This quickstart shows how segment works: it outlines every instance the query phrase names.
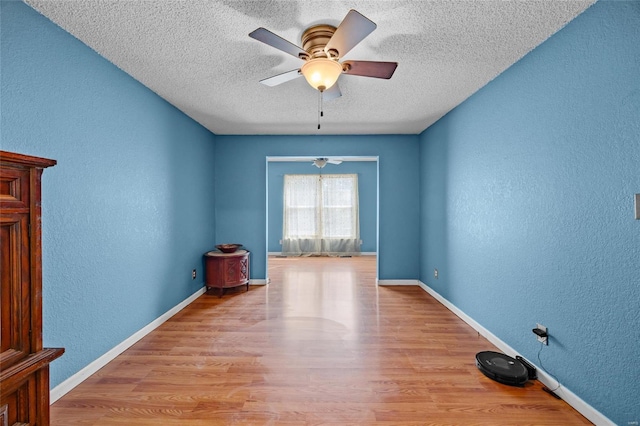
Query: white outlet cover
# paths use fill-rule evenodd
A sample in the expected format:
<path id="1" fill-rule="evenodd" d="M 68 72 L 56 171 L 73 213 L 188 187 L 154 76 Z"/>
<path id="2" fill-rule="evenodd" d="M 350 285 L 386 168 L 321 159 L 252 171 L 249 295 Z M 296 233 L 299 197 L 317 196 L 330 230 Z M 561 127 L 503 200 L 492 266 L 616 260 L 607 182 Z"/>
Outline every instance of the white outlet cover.
<path id="1" fill-rule="evenodd" d="M 548 336 L 546 337 L 537 336 L 537 340 L 545 345 L 548 345 Z M 536 326 L 536 328 L 541 330 L 547 333 L 547 327 L 537 323 Z"/>

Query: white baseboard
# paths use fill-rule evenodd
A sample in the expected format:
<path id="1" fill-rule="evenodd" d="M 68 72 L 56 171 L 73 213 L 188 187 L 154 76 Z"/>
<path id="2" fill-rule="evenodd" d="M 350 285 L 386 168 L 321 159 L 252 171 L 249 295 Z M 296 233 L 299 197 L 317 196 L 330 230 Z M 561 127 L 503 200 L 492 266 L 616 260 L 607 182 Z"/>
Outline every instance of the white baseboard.
<path id="1" fill-rule="evenodd" d="M 409 279 L 411 280 L 378 280 L 377 283 L 380 286 L 413 286 L 420 285 L 420 281 L 419 280 L 415 280 Z"/>
<path id="2" fill-rule="evenodd" d="M 119 355 L 159 326 L 196 299 L 206 291 L 206 287 L 203 287 L 158 318 L 150 323 L 92 362 L 75 374 L 64 381 L 50 391 L 50 404 L 52 404 L 100 369 Z"/>
<path id="3" fill-rule="evenodd" d="M 267 283 L 267 279 L 250 279 L 249 284 L 252 285 L 266 285 Z"/>
<path id="4" fill-rule="evenodd" d="M 466 323 L 476 330 L 480 334 L 501 350 L 505 354 L 512 357 L 518 355 L 522 356 L 512 348 L 474 320 L 427 285 L 418 280 L 419 286 Z M 576 395 L 564 386 L 561 386 L 554 392 L 591 422 L 599 426 L 615 426 L 615 423 Z M 538 377 L 538 380 L 550 389 L 555 389 L 559 383 L 545 371 L 536 365 Z M 531 363 L 535 365 L 532 361 L 527 359 Z"/>

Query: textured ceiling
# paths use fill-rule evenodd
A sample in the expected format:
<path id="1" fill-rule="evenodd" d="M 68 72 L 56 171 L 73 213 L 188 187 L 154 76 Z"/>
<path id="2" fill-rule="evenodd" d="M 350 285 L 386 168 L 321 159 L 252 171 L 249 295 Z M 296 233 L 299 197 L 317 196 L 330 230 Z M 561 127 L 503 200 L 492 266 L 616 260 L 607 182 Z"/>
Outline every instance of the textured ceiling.
<path id="1" fill-rule="evenodd" d="M 116 0 L 25 0 L 34 8 L 172 104 L 216 134 L 358 134 L 419 133 L 456 106 L 562 27 L 595 1 L 589 0 L 370 1 L 236 1 L 232 0 L 148 1 Z M 302 31 L 313 24 L 325 23 L 337 26 L 352 7 L 376 23 L 378 28 L 346 55 L 344 59 L 394 61 L 400 64 L 391 80 L 342 75 L 338 81 L 343 97 L 325 102 L 321 130 L 317 129 L 318 94 L 301 77 L 272 88 L 262 85 L 258 80 L 301 67 L 302 61 L 248 37 L 248 33 L 259 27 L 264 27 L 299 46 Z"/>

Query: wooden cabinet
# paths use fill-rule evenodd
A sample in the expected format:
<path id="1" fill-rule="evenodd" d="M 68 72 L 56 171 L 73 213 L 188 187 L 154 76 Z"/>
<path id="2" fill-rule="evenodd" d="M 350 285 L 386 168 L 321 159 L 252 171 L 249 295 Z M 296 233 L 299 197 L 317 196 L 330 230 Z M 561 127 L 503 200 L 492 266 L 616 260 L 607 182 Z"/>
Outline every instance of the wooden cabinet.
<path id="1" fill-rule="evenodd" d="M 248 292 L 249 284 L 249 252 L 245 250 L 239 250 L 233 253 L 225 253 L 214 251 L 209 252 L 204 255 L 205 259 L 205 277 L 207 289 L 212 288 L 219 288 L 219 297 L 223 295 L 226 288 L 236 287 L 246 284 Z"/>
<path id="2" fill-rule="evenodd" d="M 63 348 L 47 349 L 42 346 L 42 280 L 41 257 L 41 176 L 44 168 L 55 165 L 57 161 L 0 151 L 0 233 L 1 253 L 0 274 L 1 278 L 0 299 L 0 425 L 17 425 L 44 426 L 49 425 L 49 363 L 63 354 Z"/>

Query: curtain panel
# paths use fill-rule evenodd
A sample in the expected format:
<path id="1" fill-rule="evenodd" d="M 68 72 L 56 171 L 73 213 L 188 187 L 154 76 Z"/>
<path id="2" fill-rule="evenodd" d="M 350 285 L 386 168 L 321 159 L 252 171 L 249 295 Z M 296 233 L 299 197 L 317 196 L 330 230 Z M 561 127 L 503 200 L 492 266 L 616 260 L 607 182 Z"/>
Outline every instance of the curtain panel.
<path id="1" fill-rule="evenodd" d="M 359 211 L 358 204 L 358 183 L 357 174 L 333 174 L 329 175 L 284 175 L 283 235 L 282 252 L 286 255 L 355 255 L 360 253 Z"/>

